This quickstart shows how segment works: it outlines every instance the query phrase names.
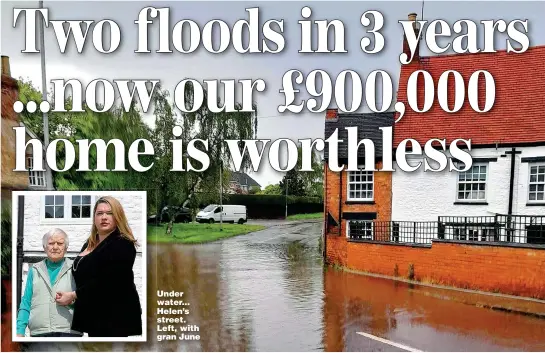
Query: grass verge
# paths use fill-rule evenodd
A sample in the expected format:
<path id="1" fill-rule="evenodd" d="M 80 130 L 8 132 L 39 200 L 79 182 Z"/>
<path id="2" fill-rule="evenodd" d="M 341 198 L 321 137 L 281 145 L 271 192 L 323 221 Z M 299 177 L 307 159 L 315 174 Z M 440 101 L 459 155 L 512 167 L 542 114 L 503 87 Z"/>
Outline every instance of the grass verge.
<path id="1" fill-rule="evenodd" d="M 288 218 L 287 219 L 292 221 L 297 220 L 302 220 L 319 219 L 323 218 L 323 213 L 308 213 L 306 214 L 297 214 L 288 216 Z"/>
<path id="2" fill-rule="evenodd" d="M 266 227 L 258 225 L 223 224 L 223 231 L 220 231 L 220 223 L 208 224 L 180 223 L 173 225 L 172 235 L 165 235 L 167 225 L 153 226 L 148 226 L 147 229 L 148 236 L 147 237 L 148 241 L 164 243 L 175 243 L 192 244 L 212 242 L 217 240 L 261 230 Z"/>

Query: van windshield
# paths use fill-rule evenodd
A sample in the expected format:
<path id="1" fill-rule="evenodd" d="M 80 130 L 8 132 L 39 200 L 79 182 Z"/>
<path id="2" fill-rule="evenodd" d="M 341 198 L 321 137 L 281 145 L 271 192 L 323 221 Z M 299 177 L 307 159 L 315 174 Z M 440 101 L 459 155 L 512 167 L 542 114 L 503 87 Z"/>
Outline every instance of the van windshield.
<path id="1" fill-rule="evenodd" d="M 206 206 L 203 210 L 205 212 L 209 212 L 214 210 L 217 206 L 218 205 L 210 205 Z"/>

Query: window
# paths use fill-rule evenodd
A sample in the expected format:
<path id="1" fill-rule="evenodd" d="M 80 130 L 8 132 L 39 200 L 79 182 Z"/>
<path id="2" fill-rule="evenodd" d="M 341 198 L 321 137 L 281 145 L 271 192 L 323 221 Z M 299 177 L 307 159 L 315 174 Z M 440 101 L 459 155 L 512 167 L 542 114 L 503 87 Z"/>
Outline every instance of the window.
<path id="1" fill-rule="evenodd" d="M 545 162 L 540 164 L 531 164 L 529 172 L 529 191 L 528 198 L 529 202 L 545 202 Z"/>
<path id="2" fill-rule="evenodd" d="M 470 169 L 464 172 L 459 172 L 458 177 L 457 200 L 462 201 L 486 201 L 486 185 L 488 164 L 474 164 Z"/>
<path id="3" fill-rule="evenodd" d="M 42 222 L 47 223 L 57 223 L 90 224 L 92 217 L 92 209 L 94 205 L 94 196 L 82 194 L 80 195 L 47 195 L 42 197 L 41 218 Z"/>
<path id="4" fill-rule="evenodd" d="M 32 186 L 46 187 L 45 180 L 45 172 L 43 171 L 33 171 L 29 169 L 33 168 L 33 157 L 31 156 L 27 156 L 26 159 L 26 166 L 29 170 L 29 185 Z"/>
<path id="5" fill-rule="evenodd" d="M 347 200 L 352 201 L 372 201 L 374 198 L 374 190 L 373 171 L 363 171 L 348 171 L 348 181 L 347 185 L 348 191 Z"/>
<path id="6" fill-rule="evenodd" d="M 45 218 L 64 218 L 64 199 L 65 197 L 61 195 L 57 195 L 53 196 L 49 195 L 45 197 Z"/>
<path id="7" fill-rule="evenodd" d="M 454 240 L 473 241 L 482 241 L 495 242 L 499 241 L 499 237 L 496 233 L 495 228 L 478 224 L 474 226 L 467 226 L 455 227 L 453 237 Z"/>
<path id="8" fill-rule="evenodd" d="M 72 218 L 90 218 L 91 214 L 91 196 L 87 195 L 80 195 L 76 196 L 72 196 L 72 207 L 71 205 L 72 213 Z"/>
<path id="9" fill-rule="evenodd" d="M 373 221 L 359 221 L 351 220 L 347 222 L 347 237 L 351 239 L 373 240 Z"/>

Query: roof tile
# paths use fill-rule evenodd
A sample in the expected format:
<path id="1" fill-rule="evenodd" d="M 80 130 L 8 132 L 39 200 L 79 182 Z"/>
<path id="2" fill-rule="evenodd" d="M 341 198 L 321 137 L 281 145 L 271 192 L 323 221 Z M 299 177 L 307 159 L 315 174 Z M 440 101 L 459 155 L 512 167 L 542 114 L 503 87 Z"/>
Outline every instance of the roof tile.
<path id="1" fill-rule="evenodd" d="M 492 53 L 461 54 L 421 57 L 421 61 L 402 66 L 399 81 L 398 101 L 404 102 L 406 106 L 406 115 L 394 126 L 394 147 L 403 140 L 413 138 L 422 145 L 432 138 L 446 139 L 447 144 L 458 138 L 472 139 L 472 146 L 485 145 L 545 142 L 545 119 L 543 115 L 545 104 L 545 46 L 537 46 L 528 49 L 524 54 L 502 52 Z M 427 70 L 433 78 L 436 92 L 439 79 L 442 73 L 449 70 L 456 70 L 463 76 L 466 90 L 466 95 L 462 109 L 455 113 L 447 113 L 440 107 L 436 93 L 432 107 L 427 113 L 418 113 L 413 111 L 407 102 L 407 85 L 410 75 L 417 70 Z M 467 86 L 471 75 L 478 70 L 486 70 L 494 77 L 496 87 L 494 107 L 488 113 L 477 113 L 470 107 L 467 95 Z M 424 106 L 424 79 L 419 79 L 417 95 L 420 109 Z M 454 106 L 454 80 L 451 74 L 448 84 L 449 95 L 447 100 L 450 108 Z M 479 107 L 484 107 L 484 79 L 482 75 L 479 84 Z"/>

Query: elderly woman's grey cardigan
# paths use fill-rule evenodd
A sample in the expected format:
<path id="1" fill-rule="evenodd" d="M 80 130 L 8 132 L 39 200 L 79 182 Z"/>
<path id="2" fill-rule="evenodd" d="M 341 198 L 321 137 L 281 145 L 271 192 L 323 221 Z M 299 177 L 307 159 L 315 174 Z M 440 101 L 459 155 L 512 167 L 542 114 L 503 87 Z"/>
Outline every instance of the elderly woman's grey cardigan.
<path id="1" fill-rule="evenodd" d="M 58 275 L 54 284 L 51 283 L 45 259 L 36 263 L 31 270 L 34 270 L 32 288 L 33 286 L 30 314 L 28 325 L 31 336 L 54 332 L 75 333 L 71 328 L 73 314 L 73 310 L 72 306 L 65 306 L 57 304 L 55 297 L 56 293 L 60 291 L 72 291 L 76 289 L 71 269 L 73 261 L 65 257 L 64 263 Z"/>

